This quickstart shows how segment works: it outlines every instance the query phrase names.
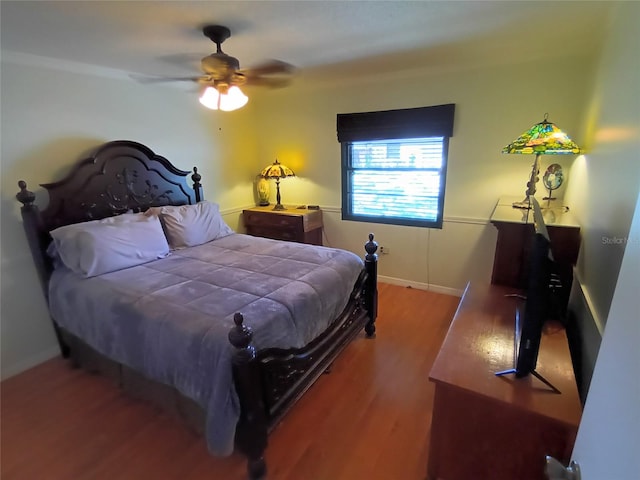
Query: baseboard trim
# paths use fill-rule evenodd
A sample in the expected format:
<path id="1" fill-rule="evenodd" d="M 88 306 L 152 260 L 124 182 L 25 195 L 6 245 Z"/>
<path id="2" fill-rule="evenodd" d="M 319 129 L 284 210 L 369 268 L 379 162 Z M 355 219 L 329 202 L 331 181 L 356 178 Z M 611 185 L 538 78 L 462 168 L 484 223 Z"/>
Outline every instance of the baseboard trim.
<path id="1" fill-rule="evenodd" d="M 378 281 L 382 283 L 386 283 L 394 285 L 415 288 L 458 297 L 462 296 L 464 289 L 458 289 L 436 285 L 426 283 L 407 280 L 386 276 L 378 275 Z"/>
<path id="2" fill-rule="evenodd" d="M 21 373 L 59 355 L 60 355 L 60 348 L 56 346 L 47 349 L 17 363 L 2 369 L 1 377 L 0 380 L 5 380 Z"/>

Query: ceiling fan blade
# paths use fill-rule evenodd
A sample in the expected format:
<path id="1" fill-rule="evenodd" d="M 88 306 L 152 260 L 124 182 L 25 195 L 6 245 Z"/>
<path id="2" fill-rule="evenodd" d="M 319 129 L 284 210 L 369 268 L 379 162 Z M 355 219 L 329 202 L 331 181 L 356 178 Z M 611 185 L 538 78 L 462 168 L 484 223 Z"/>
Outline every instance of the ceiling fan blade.
<path id="1" fill-rule="evenodd" d="M 158 60 L 173 66 L 178 67 L 186 71 L 191 71 L 196 72 L 200 71 L 201 60 L 203 56 L 203 52 L 194 52 L 190 53 L 178 53 L 165 55 L 158 57 Z"/>
<path id="2" fill-rule="evenodd" d="M 295 67 L 288 63 L 277 60 L 272 60 L 259 65 L 238 71 L 245 76 L 245 81 L 246 85 L 264 86 L 272 88 L 280 88 L 289 85 L 295 72 Z"/>
<path id="3" fill-rule="evenodd" d="M 199 82 L 204 82 L 209 81 L 209 76 L 205 75 L 194 76 L 186 77 L 169 77 L 157 76 L 138 74 L 130 74 L 130 78 L 140 83 L 145 84 L 161 83 L 170 82 L 184 81 Z"/>
<path id="4" fill-rule="evenodd" d="M 293 74 L 296 70 L 294 66 L 286 62 L 273 59 L 275 60 L 270 60 L 263 63 L 247 69 L 241 69 L 240 71 L 251 76 L 262 76 L 280 74 L 278 75 L 287 74 Z"/>
<path id="5" fill-rule="evenodd" d="M 244 85 L 255 86 L 262 86 L 270 88 L 280 88 L 285 87 L 291 84 L 291 78 L 284 78 L 266 77 L 254 76 L 256 77 L 247 76 Z"/>

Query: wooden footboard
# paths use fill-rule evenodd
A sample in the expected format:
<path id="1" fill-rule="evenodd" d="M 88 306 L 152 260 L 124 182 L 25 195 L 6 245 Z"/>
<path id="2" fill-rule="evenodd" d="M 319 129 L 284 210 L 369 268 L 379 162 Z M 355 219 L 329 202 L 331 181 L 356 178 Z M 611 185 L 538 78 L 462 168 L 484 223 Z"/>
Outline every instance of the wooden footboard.
<path id="1" fill-rule="evenodd" d="M 342 313 L 323 334 L 302 349 L 283 349 L 271 348 L 256 352 L 251 343 L 253 333 L 250 328 L 243 324 L 243 316 L 239 313 L 234 316 L 235 325 L 229 333 L 229 341 L 235 348 L 233 363 L 234 382 L 241 403 L 241 415 L 236 431 L 236 447 L 248 457 L 248 473 L 251 480 L 263 478 L 267 473 L 263 455 L 267 445 L 268 432 L 278 424 L 284 415 L 330 365 L 339 354 L 364 327 L 368 337 L 374 337 L 377 310 L 377 246 L 371 233 L 366 248 L 365 266 L 352 292 L 349 303 Z"/>

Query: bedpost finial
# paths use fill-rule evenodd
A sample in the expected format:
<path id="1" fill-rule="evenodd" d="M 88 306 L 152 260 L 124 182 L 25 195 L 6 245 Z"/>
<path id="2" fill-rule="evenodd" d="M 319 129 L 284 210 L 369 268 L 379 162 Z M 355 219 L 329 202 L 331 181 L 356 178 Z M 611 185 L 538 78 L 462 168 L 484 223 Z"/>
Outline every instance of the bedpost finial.
<path id="1" fill-rule="evenodd" d="M 374 241 L 374 237 L 373 233 L 369 233 L 369 240 L 365 245 L 365 249 L 369 257 L 375 254 L 378 248 L 378 244 Z"/>
<path id="2" fill-rule="evenodd" d="M 201 176 L 198 172 L 198 168 L 194 166 L 193 170 L 194 172 L 191 177 L 194 183 L 200 184 L 199 183 L 202 177 Z"/>
<path id="3" fill-rule="evenodd" d="M 253 332 L 251 328 L 243 324 L 244 318 L 241 313 L 234 313 L 234 320 L 235 326 L 229 331 L 228 338 L 231 344 L 236 348 L 240 350 L 246 350 L 250 348 L 249 346 L 253 336 Z"/>
<path id="4" fill-rule="evenodd" d="M 16 195 L 16 199 L 23 204 L 24 207 L 31 207 L 35 200 L 35 194 L 27 189 L 27 185 L 24 180 L 20 180 L 18 183 L 20 190 Z"/>
<path id="5" fill-rule="evenodd" d="M 195 195 L 195 199 L 196 203 L 203 201 L 202 186 L 200 182 L 202 177 L 198 172 L 198 168 L 194 166 L 193 171 L 195 172 L 191 176 L 193 183 L 193 188 Z"/>

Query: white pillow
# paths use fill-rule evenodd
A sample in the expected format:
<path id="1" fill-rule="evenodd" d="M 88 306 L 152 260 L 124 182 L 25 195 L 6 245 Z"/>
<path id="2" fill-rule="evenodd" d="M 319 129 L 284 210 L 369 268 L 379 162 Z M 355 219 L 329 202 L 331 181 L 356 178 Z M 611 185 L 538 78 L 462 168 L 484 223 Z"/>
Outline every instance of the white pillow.
<path id="1" fill-rule="evenodd" d="M 167 256 L 169 252 L 169 246 L 158 218 L 131 213 L 127 218 L 123 215 L 109 219 L 65 226 L 51 232 L 58 253 L 63 263 L 70 269 L 86 277 L 90 277 L 134 266 Z"/>
<path id="2" fill-rule="evenodd" d="M 69 268 L 77 272 L 80 270 L 79 257 L 74 254 L 75 247 L 73 244 L 78 233 L 83 231 L 96 225 L 122 223 L 145 220 L 146 218 L 143 213 L 126 213 L 98 220 L 95 220 L 62 226 L 50 232 L 50 234 L 53 240 L 47 249 L 47 253 L 56 261 L 61 260 Z M 64 251 L 65 259 L 62 258 L 62 251 Z"/>
<path id="3" fill-rule="evenodd" d="M 204 201 L 193 205 L 171 206 L 161 207 L 159 211 L 165 232 L 172 248 L 177 249 L 199 245 L 235 233 L 224 221 L 220 213 L 218 204 Z M 152 215 L 157 214 L 158 209 L 150 209 L 147 214 Z"/>
<path id="4" fill-rule="evenodd" d="M 91 220 L 87 222 L 78 223 L 74 223 L 57 228 L 50 233 L 53 240 L 47 248 L 47 254 L 52 258 L 56 266 L 61 262 L 75 272 L 80 271 L 80 266 L 79 257 L 73 255 L 73 248 L 70 243 L 75 242 L 75 238 L 78 233 L 93 226 L 106 223 L 111 224 L 117 223 L 134 222 L 146 219 L 143 213 L 131 213 L 127 212 L 120 215 L 104 218 L 100 220 Z M 65 252 L 66 261 L 63 260 L 60 251 L 61 247 Z"/>

